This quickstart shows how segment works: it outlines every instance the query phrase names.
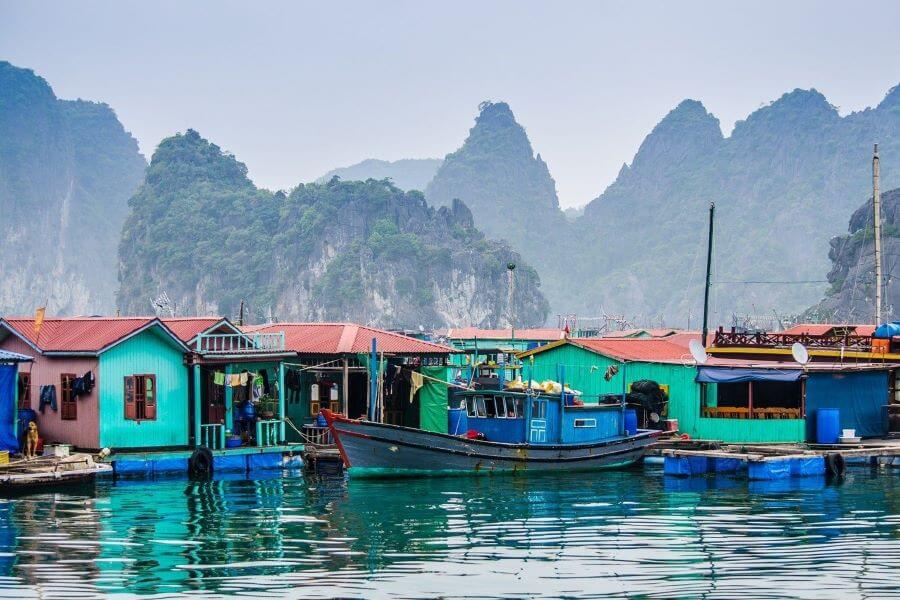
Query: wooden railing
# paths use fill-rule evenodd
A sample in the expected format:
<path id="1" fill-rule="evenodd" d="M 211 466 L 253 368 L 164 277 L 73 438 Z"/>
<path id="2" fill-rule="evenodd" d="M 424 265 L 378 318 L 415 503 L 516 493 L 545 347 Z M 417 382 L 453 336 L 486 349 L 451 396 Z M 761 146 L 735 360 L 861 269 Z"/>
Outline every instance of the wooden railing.
<path id="1" fill-rule="evenodd" d="M 790 408 L 758 408 L 751 410 L 745 407 L 705 407 L 702 412 L 703 417 L 710 418 L 751 419 L 757 420 L 774 419 L 801 419 L 801 412 L 799 408 L 794 409 Z"/>
<path id="2" fill-rule="evenodd" d="M 800 334 L 791 334 L 760 332 L 751 333 L 736 331 L 725 331 L 721 328 L 714 333 L 713 346 L 718 347 L 748 347 L 771 348 L 781 347 L 788 348 L 795 343 L 799 343 L 809 348 L 817 348 L 844 349 L 854 351 L 870 352 L 872 348 L 872 338 L 868 336 L 844 334 L 822 335 Z"/>
<path id="3" fill-rule="evenodd" d="M 225 427 L 221 424 L 202 424 L 200 427 L 200 445 L 214 450 L 224 448 L 225 444 Z"/>
<path id="4" fill-rule="evenodd" d="M 282 442 L 281 435 L 281 420 L 258 420 L 256 423 L 256 446 L 271 446 L 278 445 Z"/>
<path id="5" fill-rule="evenodd" d="M 285 350 L 285 332 L 269 333 L 227 334 L 199 334 L 196 341 L 195 351 L 201 354 L 242 354 L 262 352 L 276 352 Z"/>

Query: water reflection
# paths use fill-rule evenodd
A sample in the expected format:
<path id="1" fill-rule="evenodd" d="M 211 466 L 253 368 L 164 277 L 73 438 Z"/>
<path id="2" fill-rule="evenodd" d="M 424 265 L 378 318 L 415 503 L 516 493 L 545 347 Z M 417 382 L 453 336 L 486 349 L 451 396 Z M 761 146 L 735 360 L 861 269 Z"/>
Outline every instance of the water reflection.
<path id="1" fill-rule="evenodd" d="M 317 596 L 551 596 L 637 595 L 666 597 L 881 596 L 898 590 L 894 569 L 900 568 L 900 498 L 897 473 L 853 471 L 842 486 L 812 478 L 750 483 L 731 477 L 672 479 L 657 471 L 641 470 L 585 476 L 495 477 L 398 481 L 346 481 L 342 479 L 305 479 L 297 473 L 259 478 L 219 477 L 201 483 L 178 479 L 108 483 L 64 494 L 42 494 L 0 502 L 0 588 L 28 588 L 28 595 L 75 597 L 116 593 L 165 594 L 200 592 Z"/>

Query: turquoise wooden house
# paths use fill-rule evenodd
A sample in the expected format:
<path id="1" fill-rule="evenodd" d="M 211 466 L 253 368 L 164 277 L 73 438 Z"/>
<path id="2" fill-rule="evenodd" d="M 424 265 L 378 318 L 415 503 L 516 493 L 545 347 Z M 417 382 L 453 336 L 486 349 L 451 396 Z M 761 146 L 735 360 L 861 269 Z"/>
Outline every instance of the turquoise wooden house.
<path id="1" fill-rule="evenodd" d="M 33 318 L 0 319 L 0 348 L 32 355 L 34 359 L 29 370 L 19 373 L 19 408 L 35 410 L 40 435 L 46 442 L 67 443 L 79 448 L 96 449 L 107 447 L 114 449 L 165 447 L 186 445 L 188 441 L 188 378 L 183 359 L 188 348 L 157 318 L 48 318 L 37 324 Z"/>
<path id="2" fill-rule="evenodd" d="M 453 375 L 467 381 L 475 377 L 495 377 L 506 381 L 513 380 L 521 376 L 521 365 L 517 357 L 518 353 L 528 351 L 565 338 L 565 331 L 557 328 L 483 329 L 475 327 L 446 329 L 436 332 L 439 340 L 458 351 L 450 357 L 450 365 L 457 371 Z M 476 369 L 476 373 L 472 373 L 473 365 Z"/>

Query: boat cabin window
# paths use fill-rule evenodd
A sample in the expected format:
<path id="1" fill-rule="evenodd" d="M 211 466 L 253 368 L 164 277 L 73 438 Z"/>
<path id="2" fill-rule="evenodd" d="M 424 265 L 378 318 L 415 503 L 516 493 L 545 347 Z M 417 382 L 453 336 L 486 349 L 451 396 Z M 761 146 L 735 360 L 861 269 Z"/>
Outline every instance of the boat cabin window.
<path id="1" fill-rule="evenodd" d="M 523 416 L 522 404 L 522 400 L 512 397 L 505 397 L 507 416 L 509 418 L 519 418 Z"/>
<path id="2" fill-rule="evenodd" d="M 484 396 L 475 396 L 475 416 L 478 417 L 482 417 L 482 418 L 487 416 L 485 400 Z"/>
<path id="3" fill-rule="evenodd" d="M 547 402 L 540 400 L 532 400 L 532 419 L 542 419 L 546 418 L 546 412 Z"/>
<path id="4" fill-rule="evenodd" d="M 574 424 L 574 428 L 596 428 L 598 422 L 593 417 L 588 419 L 575 419 Z"/>
<path id="5" fill-rule="evenodd" d="M 501 396 L 495 396 L 493 400 L 495 405 L 495 416 L 498 418 L 505 418 L 509 417 L 506 405 L 505 398 Z"/>

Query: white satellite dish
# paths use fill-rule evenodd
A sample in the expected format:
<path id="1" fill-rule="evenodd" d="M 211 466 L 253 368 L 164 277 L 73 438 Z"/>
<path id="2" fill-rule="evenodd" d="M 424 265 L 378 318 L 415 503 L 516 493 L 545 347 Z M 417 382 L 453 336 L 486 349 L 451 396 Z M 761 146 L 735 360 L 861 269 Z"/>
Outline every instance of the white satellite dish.
<path id="1" fill-rule="evenodd" d="M 802 344 L 797 342 L 792 345 L 791 349 L 792 355 L 794 359 L 797 363 L 805 365 L 809 362 L 809 354 L 807 348 Z"/>
<path id="2" fill-rule="evenodd" d="M 691 339 L 689 342 L 689 349 L 692 356 L 698 364 L 704 364 L 708 361 L 709 357 L 705 350 L 704 346 L 696 339 Z"/>

